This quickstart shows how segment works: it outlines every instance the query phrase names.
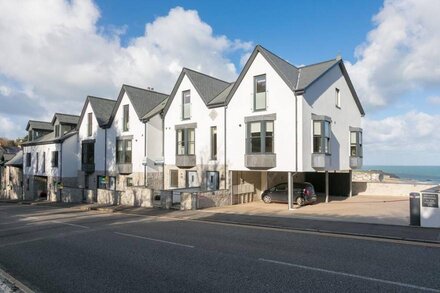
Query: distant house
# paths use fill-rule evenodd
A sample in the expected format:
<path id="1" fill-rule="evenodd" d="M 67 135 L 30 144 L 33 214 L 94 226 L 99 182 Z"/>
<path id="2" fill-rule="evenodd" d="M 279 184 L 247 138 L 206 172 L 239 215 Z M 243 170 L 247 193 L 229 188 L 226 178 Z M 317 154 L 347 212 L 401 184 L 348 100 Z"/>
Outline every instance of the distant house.
<path id="1" fill-rule="evenodd" d="M 64 186 L 77 186 L 77 133 L 75 129 L 80 116 L 66 114 L 56 113 L 50 123 L 38 121 L 29 121 L 27 129 L 29 132 L 29 140 L 22 144 L 23 148 L 23 157 L 24 199 L 33 199 L 44 198 L 53 201 L 57 200 L 57 191 Z M 51 125 L 50 130 L 48 125 Z"/>

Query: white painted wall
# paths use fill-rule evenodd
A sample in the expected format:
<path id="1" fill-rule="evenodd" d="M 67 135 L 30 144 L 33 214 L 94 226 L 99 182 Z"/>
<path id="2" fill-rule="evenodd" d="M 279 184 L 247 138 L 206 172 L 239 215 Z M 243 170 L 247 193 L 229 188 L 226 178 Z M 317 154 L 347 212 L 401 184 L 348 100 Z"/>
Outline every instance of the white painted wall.
<path id="1" fill-rule="evenodd" d="M 62 178 L 68 177 L 72 178 L 73 177 L 77 177 L 77 169 L 78 161 L 80 161 L 80 157 L 78 149 L 78 138 L 77 134 L 67 138 L 63 141 L 62 146 L 62 160 L 59 161 L 62 163 Z"/>
<path id="2" fill-rule="evenodd" d="M 312 130 L 312 113 L 319 115 L 329 116 L 332 120 L 331 127 L 332 132 L 330 150 L 331 148 L 331 164 L 329 170 L 350 170 L 349 163 L 350 151 L 350 134 L 349 127 L 361 127 L 361 114 L 351 93 L 345 78 L 338 65 L 333 68 L 308 88 L 305 93 L 302 99 L 302 128 L 301 143 L 303 147 L 301 152 L 302 164 L 302 171 L 315 171 L 311 166 L 312 143 L 313 139 Z M 336 97 L 335 90 L 337 87 L 340 91 L 341 99 L 341 108 L 336 107 Z"/>
<path id="3" fill-rule="evenodd" d="M 220 166 L 224 164 L 224 107 L 219 107 L 211 109 L 207 107 L 188 77 L 185 75 L 167 112 L 164 121 L 165 125 L 164 142 L 164 159 L 166 165 L 175 165 L 176 153 L 176 133 L 175 126 L 190 123 L 198 123 L 195 132 L 195 143 L 196 165 L 203 165 Z M 191 97 L 191 118 L 186 120 L 182 120 L 182 92 L 190 89 Z M 217 160 L 211 160 L 211 126 L 217 126 Z"/>
<path id="4" fill-rule="evenodd" d="M 153 117 L 147 122 L 147 155 L 148 159 L 147 172 L 161 172 L 161 166 L 154 164 L 154 161 L 161 160 L 163 159 L 163 120 L 159 114 L 158 114 Z"/>
<path id="5" fill-rule="evenodd" d="M 227 108 L 227 161 L 229 170 L 248 170 L 244 164 L 244 156 L 246 152 L 246 125 L 244 121 L 244 117 L 259 115 L 264 115 L 276 113 L 276 119 L 274 122 L 274 151 L 276 154 L 277 166 L 269 171 L 290 171 L 295 170 L 295 97 L 292 91 L 259 52 L 256 57 L 235 93 Z M 267 100 L 267 107 L 265 111 L 253 111 L 254 76 L 260 75 L 266 73 Z"/>
<path id="6" fill-rule="evenodd" d="M 117 111 L 111 127 L 107 131 L 107 170 L 112 174 L 117 174 L 116 153 L 116 143 L 117 137 L 131 135 L 133 136 L 132 143 L 132 168 L 133 172 L 143 172 L 144 168 L 142 162 L 144 155 L 144 124 L 139 119 L 126 93 L 125 92 L 117 110 Z M 129 131 L 123 131 L 123 106 L 129 104 Z"/>
<path id="7" fill-rule="evenodd" d="M 105 129 L 100 128 L 94 112 L 88 100 L 86 109 L 85 114 L 81 123 L 78 128 L 78 154 L 79 158 L 77 163 L 77 170 L 81 170 L 81 142 L 84 140 L 95 139 L 95 152 L 94 156 L 95 168 L 96 171 L 104 171 L 105 165 L 105 158 L 104 154 L 105 150 Z M 92 135 L 88 137 L 88 114 L 92 112 Z"/>

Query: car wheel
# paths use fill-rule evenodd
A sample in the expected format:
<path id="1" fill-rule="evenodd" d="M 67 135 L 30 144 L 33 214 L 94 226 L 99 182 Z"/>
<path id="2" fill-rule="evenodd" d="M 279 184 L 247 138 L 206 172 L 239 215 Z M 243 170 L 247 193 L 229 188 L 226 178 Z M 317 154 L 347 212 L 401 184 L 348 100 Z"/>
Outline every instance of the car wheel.
<path id="1" fill-rule="evenodd" d="M 271 199 L 270 195 L 264 195 L 262 199 L 264 203 L 271 203 Z"/>
<path id="2" fill-rule="evenodd" d="M 300 196 L 301 197 L 297 197 L 296 202 L 297 205 L 299 206 L 303 206 L 305 202 L 304 198 Z"/>

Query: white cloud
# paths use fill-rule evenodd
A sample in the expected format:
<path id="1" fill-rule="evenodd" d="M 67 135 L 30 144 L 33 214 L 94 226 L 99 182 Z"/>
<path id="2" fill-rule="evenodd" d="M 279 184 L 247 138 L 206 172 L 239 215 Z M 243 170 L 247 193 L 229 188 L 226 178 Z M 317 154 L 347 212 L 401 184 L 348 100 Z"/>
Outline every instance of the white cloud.
<path id="1" fill-rule="evenodd" d="M 16 133 L 19 132 L 22 125 L 19 125 L 9 118 L 0 116 L 0 139 L 1 137 L 8 138 L 16 138 Z M 25 125 L 22 127 L 24 128 L 27 126 Z"/>
<path id="2" fill-rule="evenodd" d="M 440 96 L 431 96 L 427 98 L 428 103 L 429 103 L 433 105 L 440 105 Z"/>
<path id="3" fill-rule="evenodd" d="M 238 40 L 231 40 L 222 35 L 215 35 L 211 27 L 200 19 L 198 12 L 177 7 L 170 10 L 168 15 L 156 18 L 153 22 L 147 23 L 144 35 L 131 39 L 127 46 L 122 46 L 119 38 L 128 27 L 113 27 L 103 28 L 96 26 L 100 16 L 99 8 L 90 0 L 28 0 L 18 1 L 0 0 L 0 9 L 2 13 L 0 20 L 0 42 L 2 46 L 0 53 L 0 100 L 4 106 L 0 108 L 0 113 L 7 115 L 25 115 L 29 118 L 49 119 L 55 111 L 78 113 L 87 94 L 115 98 L 122 83 L 145 87 L 151 86 L 160 91 L 169 92 L 173 86 L 182 67 L 189 67 L 231 81 L 237 77 L 237 69 L 228 57 L 230 53 L 247 54 L 251 47 L 251 43 Z M 20 125 L 22 130 L 26 125 Z"/>
<path id="4" fill-rule="evenodd" d="M 411 111 L 402 115 L 388 117 L 381 120 L 371 120 L 367 118 L 363 120 L 365 143 L 365 147 L 371 153 L 379 151 L 408 151 L 431 152 L 440 152 L 440 132 L 437 130 L 440 129 L 440 115 L 430 115 L 423 112 Z"/>
<path id="5" fill-rule="evenodd" d="M 438 18 L 440 12 L 440 1 L 434 0 L 386 0 L 383 7 L 378 14 L 374 16 L 373 20 L 376 26 L 368 35 L 365 43 L 359 46 L 356 50 L 357 61 L 353 64 L 346 64 L 358 92 L 367 109 L 373 109 L 379 107 L 384 107 L 395 101 L 408 91 L 421 88 L 439 88 L 440 80 L 440 29 Z"/>

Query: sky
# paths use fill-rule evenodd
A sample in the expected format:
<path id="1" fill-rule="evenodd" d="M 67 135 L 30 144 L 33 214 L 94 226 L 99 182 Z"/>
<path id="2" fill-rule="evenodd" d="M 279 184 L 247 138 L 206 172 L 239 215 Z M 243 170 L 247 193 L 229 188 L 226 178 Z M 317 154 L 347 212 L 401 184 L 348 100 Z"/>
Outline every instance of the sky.
<path id="1" fill-rule="evenodd" d="M 115 99 L 124 83 L 169 93 L 183 67 L 192 68 L 228 81 L 235 80 L 255 45 L 260 44 L 295 65 L 306 65 L 342 56 L 366 112 L 363 122 L 364 136 L 364 165 L 440 165 L 440 24 L 440 0 L 345 1 L 254 1 L 248 4 L 241 1 L 177 1 L 57 0 L 0 0 L 0 117 L 0 137 L 14 138 L 25 135 L 27 120 L 50 120 L 55 112 L 79 114 L 87 94 Z"/>

